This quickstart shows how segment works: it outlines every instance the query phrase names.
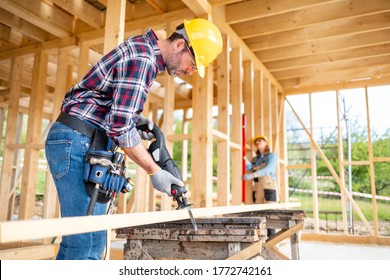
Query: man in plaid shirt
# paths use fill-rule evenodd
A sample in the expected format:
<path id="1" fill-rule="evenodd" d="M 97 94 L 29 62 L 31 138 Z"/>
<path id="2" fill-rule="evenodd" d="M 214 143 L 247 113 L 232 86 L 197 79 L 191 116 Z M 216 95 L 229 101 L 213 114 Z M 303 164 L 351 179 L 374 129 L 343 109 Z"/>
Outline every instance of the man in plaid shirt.
<path id="1" fill-rule="evenodd" d="M 147 124 L 151 131 L 154 123 L 144 118 L 141 114 L 150 89 L 158 74 L 166 69 L 169 75 L 180 77 L 198 72 L 202 78 L 206 68 L 218 55 L 222 49 L 222 39 L 218 28 L 212 23 L 204 19 L 193 19 L 184 21 L 168 39 L 159 40 L 154 32 L 149 28 L 144 35 L 129 38 L 99 60 L 82 79 L 82 80 L 68 91 L 63 101 L 60 118 L 74 119 L 105 133 L 107 137 L 123 150 L 131 159 L 149 174 L 154 188 L 159 191 L 171 196 L 171 184 L 184 186 L 183 182 L 158 166 L 141 143 L 141 139 L 151 140 L 153 135 L 137 130 L 137 126 Z M 59 118 L 52 126 L 48 134 L 45 149 L 48 162 L 57 190 L 63 217 L 80 216 L 85 215 L 90 199 L 83 182 L 84 159 L 91 147 L 92 137 L 80 129 L 73 129 Z M 106 241 L 106 232 L 103 231 L 62 237 L 57 259 L 101 259 Z M 94 209 L 93 215 L 103 215 L 106 211 L 106 205 L 98 202 Z M 120 189 L 114 191 L 119 193 Z"/>

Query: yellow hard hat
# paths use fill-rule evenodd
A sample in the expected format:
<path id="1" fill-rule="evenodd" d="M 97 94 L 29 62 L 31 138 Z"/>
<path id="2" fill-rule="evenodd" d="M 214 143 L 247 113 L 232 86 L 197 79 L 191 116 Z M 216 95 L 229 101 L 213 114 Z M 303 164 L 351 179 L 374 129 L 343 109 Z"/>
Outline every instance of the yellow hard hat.
<path id="1" fill-rule="evenodd" d="M 205 74 L 205 69 L 210 63 L 214 61 L 217 56 L 221 53 L 223 45 L 221 33 L 215 24 L 205 19 L 198 19 L 184 20 L 184 27 L 189 40 L 189 46 L 193 49 L 195 56 L 196 65 L 200 76 L 203 78 Z"/>
<path id="2" fill-rule="evenodd" d="M 259 139 L 264 139 L 269 147 L 270 143 L 269 140 L 266 136 L 262 135 L 258 135 L 253 138 L 253 143 L 254 143 Z"/>

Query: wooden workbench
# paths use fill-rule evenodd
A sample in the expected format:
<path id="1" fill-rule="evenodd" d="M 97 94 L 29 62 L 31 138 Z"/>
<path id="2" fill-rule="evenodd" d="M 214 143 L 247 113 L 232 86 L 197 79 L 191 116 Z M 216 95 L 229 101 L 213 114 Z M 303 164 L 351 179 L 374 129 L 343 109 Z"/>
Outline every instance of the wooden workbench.
<path id="1" fill-rule="evenodd" d="M 289 239 L 291 248 L 291 259 L 295 260 L 299 260 L 299 235 L 304 225 L 304 220 L 306 217 L 306 213 L 302 210 L 291 210 L 274 209 L 270 210 L 263 210 L 236 214 L 236 216 L 255 217 L 262 217 L 266 218 L 266 225 L 267 229 L 276 229 L 276 234 L 269 238 L 263 245 L 263 249 L 261 255 L 264 259 L 284 260 L 290 258 L 283 254 L 278 250 L 277 245 L 281 242 Z"/>
<path id="2" fill-rule="evenodd" d="M 208 259 L 212 260 L 231 259 L 248 259 L 260 254 L 266 238 L 266 219 L 263 217 L 222 217 L 218 218 L 197 218 L 198 230 L 194 230 L 192 225 L 189 220 L 153 224 L 134 227 L 121 228 L 116 230 L 117 238 L 126 238 L 127 242 L 124 246 L 124 259 L 132 260 L 137 259 Z"/>

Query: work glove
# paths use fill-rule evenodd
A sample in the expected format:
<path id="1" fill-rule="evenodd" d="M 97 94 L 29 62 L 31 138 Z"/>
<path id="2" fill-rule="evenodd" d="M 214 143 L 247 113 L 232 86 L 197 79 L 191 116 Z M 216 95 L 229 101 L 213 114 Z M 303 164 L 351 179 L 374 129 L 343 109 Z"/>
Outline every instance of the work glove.
<path id="1" fill-rule="evenodd" d="M 168 195 L 168 196 L 172 196 L 171 191 L 171 185 L 174 184 L 179 186 L 184 187 L 184 183 L 180 180 L 178 179 L 168 172 L 160 168 L 159 170 L 154 173 L 149 175 L 151 179 L 153 187 L 157 190 L 161 192 L 169 194 Z"/>
<path id="2" fill-rule="evenodd" d="M 245 181 L 252 180 L 254 177 L 253 173 L 248 173 L 246 174 L 245 174 L 242 176 L 242 180 L 247 180 Z"/>
<path id="3" fill-rule="evenodd" d="M 142 131 L 139 129 L 138 128 L 139 126 L 146 125 L 150 131 L 152 131 L 154 124 L 152 121 L 147 118 L 145 118 L 141 113 L 138 118 L 138 121 L 136 126 L 139 134 L 140 134 L 141 139 L 150 141 L 154 138 L 155 138 L 154 134 L 150 132 Z"/>

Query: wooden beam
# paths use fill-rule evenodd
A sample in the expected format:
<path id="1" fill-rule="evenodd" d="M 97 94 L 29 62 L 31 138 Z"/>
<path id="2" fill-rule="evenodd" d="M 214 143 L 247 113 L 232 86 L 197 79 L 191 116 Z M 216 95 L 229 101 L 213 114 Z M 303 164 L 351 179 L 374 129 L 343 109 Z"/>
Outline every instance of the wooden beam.
<path id="1" fill-rule="evenodd" d="M 339 2 L 343 0 L 306 0 L 284 1 L 276 1 L 259 3 L 259 0 L 251 0 L 249 1 L 244 1 L 239 3 L 226 6 L 226 22 L 229 24 L 233 24 L 243 22 L 260 18 L 268 17 L 294 11 L 298 11 L 307 8 L 335 2 Z"/>
<path id="2" fill-rule="evenodd" d="M 19 248 L 11 249 L 0 250 L 0 259 L 3 260 L 45 260 L 54 259 L 56 255 L 58 249 L 58 245 L 54 244 L 50 244 L 46 245 L 40 245 L 23 247 Z"/>
<path id="3" fill-rule="evenodd" d="M 29 36 L 35 40 L 42 42 L 47 40 L 49 36 L 49 33 L 36 26 L 9 12 L 5 10 L 1 9 L 0 10 L 0 21 L 1 23 L 10 27 L 13 29 L 17 30 L 17 31 Z"/>
<path id="4" fill-rule="evenodd" d="M 164 119 L 163 123 L 162 130 L 165 135 L 170 135 L 174 134 L 174 115 L 175 93 L 175 82 L 173 78 L 169 75 L 165 75 L 165 93 L 163 107 L 164 115 Z M 161 210 L 168 210 L 172 209 L 172 199 L 165 195 L 161 197 Z M 166 146 L 168 151 L 173 157 L 173 141 L 166 140 Z M 171 34 L 175 30 L 175 26 L 168 26 L 168 33 Z"/>
<path id="5" fill-rule="evenodd" d="M 37 44 L 10 50 L 0 52 L 0 60 L 10 59 L 10 58 L 22 56 L 30 56 L 34 54 L 34 52 L 39 51 L 56 51 L 58 47 L 59 48 L 75 47 L 77 44 L 77 38 L 75 37 L 66 37 L 68 38 L 60 39 L 56 39 Z"/>
<path id="6" fill-rule="evenodd" d="M 229 72 L 230 59 L 229 48 L 230 48 L 228 35 L 223 35 L 223 49 L 221 54 L 217 58 L 217 79 L 218 83 L 217 90 L 218 120 L 218 130 L 222 133 L 226 135 L 226 139 L 222 140 L 218 140 L 217 151 L 218 160 L 217 171 L 218 180 L 217 183 L 217 200 L 219 206 L 225 206 L 230 205 L 230 148 L 229 144 L 230 138 L 230 118 L 229 114 L 230 92 L 230 70 Z M 214 130 L 212 135 L 215 135 Z"/>
<path id="7" fill-rule="evenodd" d="M 68 12 L 89 25 L 95 28 L 102 28 L 104 25 L 104 17 L 101 12 L 86 1 L 80 0 L 75 0 L 71 1 L 65 0 L 52 0 L 55 4 Z"/>
<path id="8" fill-rule="evenodd" d="M 243 94 L 244 112 L 246 121 L 245 128 L 245 133 L 246 143 L 242 143 L 245 145 L 249 143 L 252 144 L 252 140 L 254 136 L 254 97 L 253 64 L 251 60 L 247 60 L 243 62 Z M 245 203 L 253 203 L 253 181 L 246 181 L 245 184 L 245 191 L 243 194 Z M 248 159 L 252 159 L 253 155 L 252 150 L 246 150 L 248 151 L 243 151 L 243 155 L 246 155 Z"/>
<path id="9" fill-rule="evenodd" d="M 279 92 L 283 92 L 283 88 L 281 84 L 277 81 L 269 71 L 259 59 L 237 34 L 225 20 L 224 14 L 217 10 L 213 8 L 213 19 L 223 33 L 229 34 L 230 38 L 231 46 L 233 48 L 241 48 L 243 54 L 243 58 L 246 60 L 248 59 L 253 61 L 254 65 L 254 70 L 259 70 L 259 69 L 263 71 L 264 76 L 271 80 L 272 83 L 277 87 Z"/>
<path id="10" fill-rule="evenodd" d="M 212 6 L 209 4 L 207 0 L 195 0 L 197 1 L 189 0 L 182 0 L 182 1 L 189 9 L 193 11 L 195 15 L 199 15 L 198 16 L 211 14 L 212 10 Z"/>
<path id="11" fill-rule="evenodd" d="M 74 18 L 70 15 L 61 9 L 44 1 L 21 1 L 9 0 L 7 1 L 0 1 L 0 7 L 17 16 L 27 21 L 52 34 L 57 37 L 62 38 L 69 37 L 72 33 Z"/>
<path id="12" fill-rule="evenodd" d="M 301 235 L 301 240 L 306 241 L 328 242 L 335 243 L 361 244 L 366 245 L 371 245 L 390 246 L 390 238 L 388 237 L 361 236 L 342 235 L 324 234 L 310 234 L 306 233 Z"/>
<path id="13" fill-rule="evenodd" d="M 318 40 L 329 39 L 336 37 L 341 39 L 345 36 L 349 36 L 353 34 L 362 34 L 367 32 L 371 32 L 388 28 L 388 19 L 389 15 L 388 11 L 383 13 L 359 17 L 351 19 L 350 18 L 342 19 L 335 21 L 326 22 L 286 31 L 272 34 L 258 36 L 253 38 L 244 40 L 253 51 L 258 51 L 301 44 L 310 42 L 314 43 Z"/>
<path id="14" fill-rule="evenodd" d="M 321 74 L 326 76 L 326 72 L 339 71 L 348 71 L 356 65 L 359 65 L 354 69 L 366 69 L 370 67 L 375 67 L 383 65 L 387 65 L 387 61 L 390 61 L 390 54 L 385 54 L 372 57 L 364 57 L 353 59 L 355 60 L 338 61 L 330 63 L 326 63 L 315 65 L 310 65 L 288 70 L 278 71 L 273 72 L 274 76 L 281 81 L 288 79 L 301 78 L 313 76 L 313 74 L 321 73 Z"/>
<path id="15" fill-rule="evenodd" d="M 108 0 L 107 3 L 106 22 L 105 26 L 104 43 L 104 54 L 106 54 L 123 42 L 124 36 L 125 12 L 126 0 Z"/>
<path id="16" fill-rule="evenodd" d="M 231 138 L 232 142 L 239 145 L 238 150 L 233 150 L 231 154 L 232 166 L 231 174 L 232 190 L 232 205 L 239 205 L 242 201 L 242 182 L 241 178 L 243 174 L 242 165 L 242 111 L 241 106 L 243 101 L 242 90 L 242 52 L 241 48 L 233 48 L 231 52 L 231 98 L 232 114 L 231 118 L 232 126 L 232 134 Z"/>
<path id="17" fill-rule="evenodd" d="M 339 90 L 346 89 L 360 88 L 365 87 L 371 87 L 385 85 L 390 85 L 390 75 L 386 75 L 384 76 L 373 76 L 369 78 L 365 79 L 349 80 L 340 81 L 336 84 L 332 81 L 324 83 L 318 84 L 299 84 L 295 81 L 292 83 L 284 87 L 284 91 L 286 95 L 306 94 L 307 93 L 312 92 L 312 93 L 316 92 L 333 91 L 339 89 Z"/>
<path id="18" fill-rule="evenodd" d="M 15 149 L 9 147 L 8 145 L 16 142 L 16 132 L 17 126 L 14 126 L 17 122 L 19 110 L 19 96 L 21 87 L 20 82 L 23 65 L 23 60 L 20 58 L 15 58 L 11 60 L 10 83 L 10 96 L 6 128 L 5 143 L 3 158 L 0 192 L 0 201 L 1 207 L 0 216 L 0 220 L 6 221 L 8 217 L 13 215 L 9 215 L 9 197 L 11 188 L 12 176 L 13 172 L 12 168 Z"/>
<path id="19" fill-rule="evenodd" d="M 166 0 L 146 0 L 147 3 L 159 12 L 162 13 L 163 13 L 167 12 L 168 8 L 168 4 Z"/>
<path id="20" fill-rule="evenodd" d="M 206 68 L 206 74 L 204 78 L 197 76 L 193 76 L 193 111 L 197 113 L 193 115 L 192 126 L 192 155 L 198 155 L 191 157 L 191 171 L 192 175 L 191 182 L 191 191 L 192 195 L 191 200 L 196 207 L 208 207 L 212 206 L 212 157 L 213 151 L 212 120 L 213 93 L 213 67 L 211 65 Z"/>
<path id="21" fill-rule="evenodd" d="M 340 182 L 343 186 L 343 188 L 340 188 L 341 200 L 342 213 L 343 225 L 344 233 L 347 234 L 348 232 L 347 216 L 346 201 L 346 195 L 344 190 L 346 190 L 345 183 L 345 172 L 344 167 L 342 163 L 344 162 L 344 151 L 340 119 L 341 121 L 340 114 L 340 105 L 339 101 L 340 99 L 339 95 L 340 95 L 338 90 L 336 93 L 336 105 L 338 136 L 338 154 L 339 166 Z"/>
<path id="22" fill-rule="evenodd" d="M 334 62 L 344 62 L 355 61 L 363 58 L 367 58 L 378 57 L 386 55 L 390 52 L 390 44 L 388 43 L 358 47 L 352 49 L 332 51 L 330 52 L 319 54 L 313 54 L 309 56 L 300 57 L 296 57 L 285 59 L 278 61 L 272 61 L 264 63 L 267 68 L 271 71 L 290 70 L 307 66 L 318 65 L 325 65 Z"/>
<path id="23" fill-rule="evenodd" d="M 261 253 L 263 243 L 262 239 L 261 241 L 258 241 L 252 244 L 248 247 L 233 255 L 226 259 L 227 260 L 247 260 Z"/>
<path id="24" fill-rule="evenodd" d="M 236 23 L 231 25 L 240 38 L 245 39 L 267 34 L 275 33 L 297 29 L 316 24 L 343 19 L 344 20 L 348 18 L 351 19 L 365 15 L 369 15 L 378 13 L 382 13 L 390 10 L 390 1 L 374 0 L 361 0 L 356 2 L 340 1 L 332 1 L 325 5 L 315 6 L 294 11 L 245 22 Z"/>
<path id="25" fill-rule="evenodd" d="M 46 79 L 48 59 L 48 54 L 44 52 L 37 52 L 34 57 L 33 78 L 32 90 L 30 99 L 28 124 L 27 129 L 26 144 L 24 164 L 23 174 L 21 188 L 21 194 L 19 214 L 19 219 L 32 219 L 34 213 L 37 175 L 39 154 L 39 149 L 33 148 L 33 145 L 39 143 L 41 140 L 41 131 L 44 102 L 44 91 L 46 84 Z"/>
<path id="26" fill-rule="evenodd" d="M 345 51 L 346 50 L 351 50 L 360 47 L 360 48 L 364 47 L 384 44 L 389 43 L 390 30 L 385 29 L 376 31 L 364 33 L 364 35 L 360 34 L 351 34 L 341 37 L 335 37 L 317 40 L 313 42 L 302 43 L 278 48 L 254 52 L 259 59 L 265 63 L 278 60 L 300 57 L 305 57 L 314 53 L 317 55 L 326 53 L 331 55 L 337 50 Z"/>
<path id="27" fill-rule="evenodd" d="M 372 198 L 372 212 L 374 224 L 374 231 L 376 238 L 378 235 L 378 213 L 376 197 L 376 191 L 375 176 L 374 165 L 373 156 L 374 158 L 373 150 L 373 146 L 371 136 L 371 128 L 370 113 L 369 106 L 368 89 L 366 86 L 365 91 L 366 115 L 367 121 L 367 135 L 368 139 L 367 139 L 369 159 L 370 163 L 369 167 L 370 175 L 370 183 Z"/>
<path id="28" fill-rule="evenodd" d="M 184 209 L 182 210 L 176 210 L 125 214 L 105 215 L 95 216 L 75 217 L 51 219 L 18 221 L 8 222 L 0 222 L 0 243 L 5 243 L 37 239 L 48 237 L 58 236 L 112 229 L 164 222 L 189 219 L 187 211 Z M 227 206 L 204 208 L 191 208 L 195 218 L 206 217 L 228 214 L 257 211 L 269 209 L 282 209 L 294 207 L 299 207 L 301 203 L 282 203 L 278 204 L 259 204 L 239 206 Z"/>

